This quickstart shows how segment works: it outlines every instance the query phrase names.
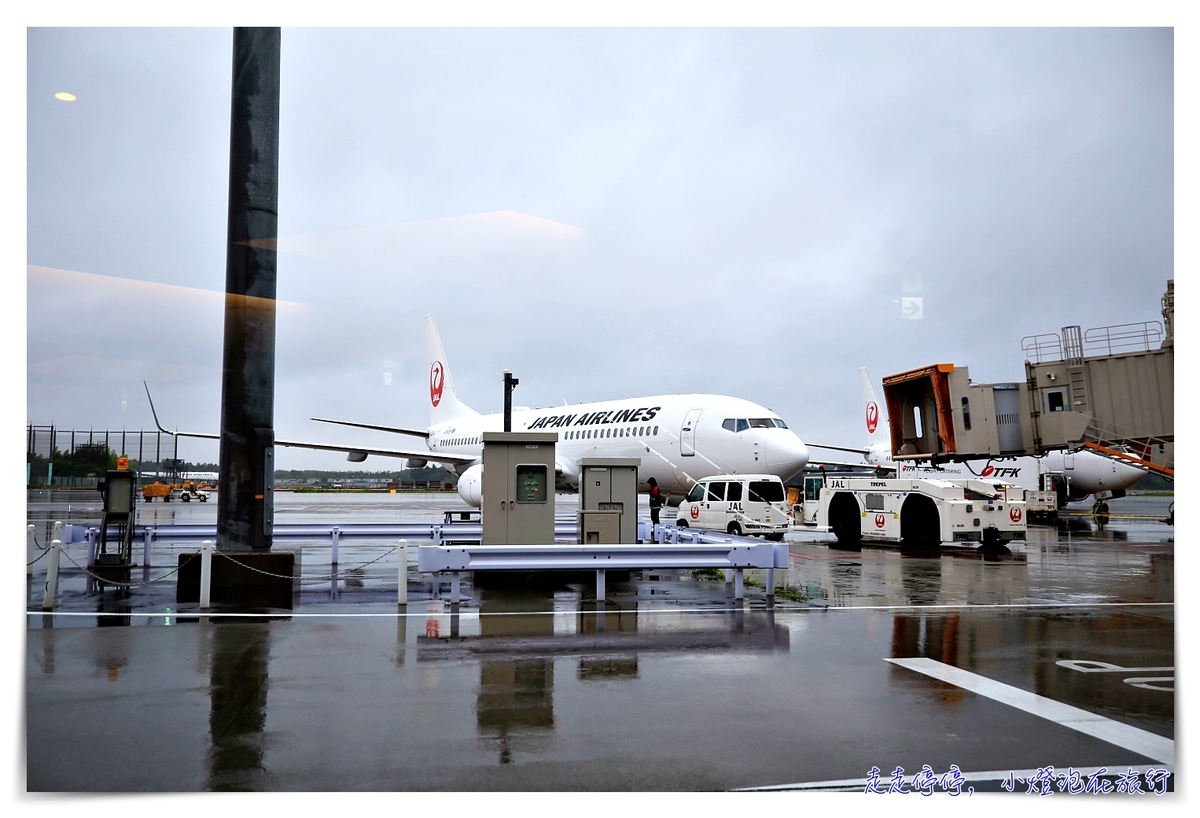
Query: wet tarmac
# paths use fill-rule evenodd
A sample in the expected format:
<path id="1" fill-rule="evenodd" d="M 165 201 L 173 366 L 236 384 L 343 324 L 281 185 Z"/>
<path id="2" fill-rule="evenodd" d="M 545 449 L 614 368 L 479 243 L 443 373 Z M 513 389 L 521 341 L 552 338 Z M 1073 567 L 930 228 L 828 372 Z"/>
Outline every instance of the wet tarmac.
<path id="1" fill-rule="evenodd" d="M 791 567 L 775 575 L 781 590 L 770 607 L 755 573 L 744 603 L 735 602 L 722 578 L 683 572 L 642 573 L 609 587 L 609 602 L 598 606 L 589 584 L 465 590 L 464 604 L 452 610 L 443 586 L 410 570 L 408 611 L 397 615 L 395 556 L 390 543 L 344 542 L 337 579 L 308 579 L 290 610 L 199 610 L 175 603 L 169 569 L 190 546 L 158 546 L 147 584 L 125 591 L 88 589 L 85 576 L 65 559 L 60 607 L 53 616 L 39 613 L 42 573 L 30 580 L 26 673 L 27 782 L 30 791 L 380 790 L 721 790 L 780 786 L 861 790 L 875 768 L 885 791 L 897 766 L 910 778 L 926 765 L 939 776 L 955 766 L 975 791 L 1003 788 L 1006 771 L 1027 779 L 1046 769 L 1123 773 L 1161 769 L 1174 769 L 1174 531 L 1158 519 L 1172 498 L 1132 497 L 1113 502 L 1105 531 L 1083 516 L 1055 528 L 1031 528 L 1028 543 L 996 558 L 963 551 L 908 556 L 886 549 L 839 551 L 811 536 L 791 538 Z M 438 521 L 446 509 L 465 508 L 455 495 L 279 495 L 276 522 Z M 215 523 L 215 504 L 141 507 L 161 523 Z M 30 496 L 29 520 L 45 525 L 88 502 L 82 495 L 42 501 Z M 303 546 L 305 576 L 330 574 L 329 544 Z M 571 516 L 573 498 L 560 497 L 560 516 Z M 83 544 L 67 549 L 82 564 Z"/>

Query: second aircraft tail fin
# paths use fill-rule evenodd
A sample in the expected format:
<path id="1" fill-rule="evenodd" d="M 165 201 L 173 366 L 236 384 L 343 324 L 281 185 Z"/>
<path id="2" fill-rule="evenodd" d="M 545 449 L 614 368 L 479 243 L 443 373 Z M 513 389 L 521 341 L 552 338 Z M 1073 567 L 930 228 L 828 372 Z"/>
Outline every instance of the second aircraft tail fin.
<path id="1" fill-rule="evenodd" d="M 426 347 L 430 365 L 428 384 L 429 392 L 431 425 L 463 417 L 478 416 L 477 412 L 459 401 L 454 386 L 438 331 L 432 314 L 427 314 L 424 318 Z"/>
<path id="2" fill-rule="evenodd" d="M 873 447 L 877 445 L 890 447 L 890 436 L 887 424 L 887 419 L 879 402 L 866 368 L 861 366 L 859 370 L 862 396 L 864 407 L 864 417 L 868 438 L 868 446 Z"/>

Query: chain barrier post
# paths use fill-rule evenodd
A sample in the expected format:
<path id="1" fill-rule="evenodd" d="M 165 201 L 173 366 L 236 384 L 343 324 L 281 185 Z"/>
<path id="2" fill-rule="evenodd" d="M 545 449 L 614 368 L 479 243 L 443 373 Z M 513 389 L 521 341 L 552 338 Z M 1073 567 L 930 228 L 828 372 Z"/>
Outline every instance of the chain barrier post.
<path id="1" fill-rule="evenodd" d="M 61 540 L 56 539 L 50 544 L 49 564 L 47 570 L 47 576 L 42 605 L 42 610 L 53 610 L 56 597 L 60 559 L 62 544 Z"/>
<path id="2" fill-rule="evenodd" d="M 407 539 L 400 539 L 398 549 L 398 607 L 406 607 L 408 602 L 407 587 Z"/>
<path id="3" fill-rule="evenodd" d="M 153 530 L 148 526 L 144 531 L 144 542 L 143 565 L 144 567 L 149 568 L 151 564 L 151 550 L 153 538 Z"/>
<path id="4" fill-rule="evenodd" d="M 35 530 L 36 526 L 33 524 L 28 524 L 27 529 L 27 577 L 32 577 L 34 571 L 33 566 L 34 556 L 36 547 L 35 536 Z"/>
<path id="5" fill-rule="evenodd" d="M 212 540 L 204 540 L 201 547 L 201 566 L 199 596 L 199 608 L 206 611 L 210 607 L 211 595 L 212 553 Z"/>
<path id="6" fill-rule="evenodd" d="M 63 521 L 55 521 L 52 525 L 51 536 L 51 540 L 58 540 L 61 542 L 65 541 L 65 527 Z"/>

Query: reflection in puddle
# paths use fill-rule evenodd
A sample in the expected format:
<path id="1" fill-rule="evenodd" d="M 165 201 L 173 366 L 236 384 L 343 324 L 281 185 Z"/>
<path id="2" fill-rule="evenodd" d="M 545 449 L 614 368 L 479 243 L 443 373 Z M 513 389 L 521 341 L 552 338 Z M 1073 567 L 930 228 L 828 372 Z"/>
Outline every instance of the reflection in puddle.
<path id="1" fill-rule="evenodd" d="M 510 763 L 513 749 L 512 740 L 526 737 L 532 731 L 552 731 L 554 726 L 553 699 L 553 661 L 535 659 L 520 661 L 485 661 L 480 663 L 480 679 L 476 705 L 477 729 L 481 737 L 495 740 L 498 745 L 500 764 Z"/>
<path id="2" fill-rule="evenodd" d="M 905 614 L 892 616 L 891 658 L 927 658 L 1113 718 L 1173 729 L 1173 682 L 1174 630 L 1170 621 L 1127 611 L 1045 609 L 1018 620 L 999 612 Z M 963 690 L 947 682 L 918 677 L 894 665 L 889 676 L 894 682 L 937 690 L 945 701 L 962 701 Z M 1080 668 L 1107 668 L 1114 672 L 1080 672 Z M 1013 648 L 1034 644 L 1034 650 Z"/>
<path id="3" fill-rule="evenodd" d="M 207 761 L 208 775 L 205 788 L 212 791 L 246 791 L 262 789 L 259 779 L 264 769 L 263 762 L 266 741 L 264 735 L 267 707 L 270 634 L 268 623 L 235 624 L 227 623 L 215 626 L 211 634 L 209 731 L 211 747 Z"/>
<path id="4" fill-rule="evenodd" d="M 556 728 L 554 687 L 557 662 L 559 672 L 574 665 L 574 681 L 596 684 L 625 684 L 640 679 L 639 656 L 646 652 L 679 651 L 689 655 L 700 649 L 710 655 L 726 652 L 789 650 L 790 630 L 775 621 L 774 611 L 751 611 L 732 601 L 708 614 L 685 613 L 650 605 L 648 600 L 630 596 L 602 603 L 581 600 L 581 593 L 484 589 L 480 596 L 476 635 L 460 635 L 456 626 L 459 613 L 432 602 L 425 613 L 424 634 L 417 636 L 417 659 L 423 677 L 437 678 L 436 666 L 474 660 L 480 664 L 474 706 L 477 737 L 494 749 L 499 764 L 517 764 L 522 755 L 544 755 Z"/>

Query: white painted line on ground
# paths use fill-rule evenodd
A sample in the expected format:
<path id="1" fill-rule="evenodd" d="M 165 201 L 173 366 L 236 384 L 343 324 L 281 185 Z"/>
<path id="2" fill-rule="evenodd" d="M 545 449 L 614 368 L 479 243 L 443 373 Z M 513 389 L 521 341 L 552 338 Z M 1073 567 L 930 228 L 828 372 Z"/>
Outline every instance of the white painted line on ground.
<path id="1" fill-rule="evenodd" d="M 869 779 L 861 778 L 797 783 L 737 789 L 733 791 L 740 792 L 801 790 L 830 790 L 857 791 L 866 788 Z M 1151 770 L 1165 769 L 1173 774 L 1174 768 L 1170 765 L 1112 765 L 1104 767 L 1070 768 L 1085 778 L 1093 776 L 1103 771 L 1106 775 L 1118 776 L 1130 769 L 1142 775 Z M 1003 781 L 1011 775 L 1026 782 L 1037 776 L 1039 770 L 1030 770 L 961 772 L 960 776 L 967 782 L 994 781 Z M 890 772 L 882 773 L 879 781 L 885 784 L 890 780 Z M 936 773 L 939 777 L 949 771 L 941 771 Z M 905 781 L 912 780 L 910 774 Z M 1061 767 L 1055 772 L 1062 772 Z"/>
<path id="2" fill-rule="evenodd" d="M 978 609 L 1022 609 L 1132 607 L 1173 607 L 1174 602 L 1151 602 L 1141 603 L 1107 602 L 1060 603 L 1052 602 L 1024 603 L 974 603 L 911 605 L 888 604 L 872 605 L 821 605 L 814 601 L 808 607 L 780 609 L 792 612 L 805 610 L 823 612 L 862 610 L 955 610 Z"/>
<path id="3" fill-rule="evenodd" d="M 885 661 L 946 682 L 1102 740 L 1160 762 L 1174 764 L 1174 744 L 1173 740 L 979 675 L 927 658 L 887 658 Z"/>

